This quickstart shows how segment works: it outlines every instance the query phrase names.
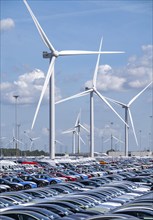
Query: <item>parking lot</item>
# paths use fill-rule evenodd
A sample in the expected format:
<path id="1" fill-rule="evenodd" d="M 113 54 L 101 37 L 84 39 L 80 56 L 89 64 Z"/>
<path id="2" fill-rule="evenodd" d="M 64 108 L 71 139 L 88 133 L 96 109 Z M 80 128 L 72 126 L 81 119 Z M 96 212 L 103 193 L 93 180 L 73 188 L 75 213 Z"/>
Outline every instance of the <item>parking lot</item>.
<path id="1" fill-rule="evenodd" d="M 57 160 L 52 163 L 48 159 L 38 160 L 16 160 L 15 163 L 8 163 L 1 161 L 0 184 L 0 197 L 1 219 L 6 219 L 29 220 L 40 219 L 44 220 L 49 219 L 83 219 L 93 220 L 104 219 L 152 219 L 153 215 L 153 162 L 151 158 L 116 158 L 112 160 L 108 158 L 101 162 L 90 158 L 73 159 L 71 160 Z"/>

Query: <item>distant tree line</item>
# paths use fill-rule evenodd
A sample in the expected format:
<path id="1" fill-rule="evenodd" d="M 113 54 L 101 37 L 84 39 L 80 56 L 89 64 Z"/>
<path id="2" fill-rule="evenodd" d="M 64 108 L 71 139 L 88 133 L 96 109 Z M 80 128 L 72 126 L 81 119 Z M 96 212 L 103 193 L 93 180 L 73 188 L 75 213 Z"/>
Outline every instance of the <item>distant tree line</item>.
<path id="1" fill-rule="evenodd" d="M 42 150 L 36 150 L 32 151 L 26 150 L 22 151 L 18 149 L 17 150 L 13 148 L 8 148 L 10 149 L 6 148 L 1 148 L 0 151 L 0 157 L 10 156 L 14 157 L 15 156 L 39 156 L 43 155 L 46 156 L 50 155 L 46 152 Z"/>

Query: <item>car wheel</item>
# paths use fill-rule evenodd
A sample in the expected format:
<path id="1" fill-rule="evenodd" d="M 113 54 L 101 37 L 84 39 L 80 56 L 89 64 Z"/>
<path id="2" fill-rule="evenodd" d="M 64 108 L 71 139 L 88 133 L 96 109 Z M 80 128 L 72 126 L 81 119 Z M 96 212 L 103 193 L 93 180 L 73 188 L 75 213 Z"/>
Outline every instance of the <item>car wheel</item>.
<path id="1" fill-rule="evenodd" d="M 49 183 L 51 184 L 55 184 L 58 183 L 54 180 L 53 180 Z"/>
<path id="2" fill-rule="evenodd" d="M 30 189 L 32 187 L 30 185 L 26 185 L 25 184 L 24 189 Z"/>

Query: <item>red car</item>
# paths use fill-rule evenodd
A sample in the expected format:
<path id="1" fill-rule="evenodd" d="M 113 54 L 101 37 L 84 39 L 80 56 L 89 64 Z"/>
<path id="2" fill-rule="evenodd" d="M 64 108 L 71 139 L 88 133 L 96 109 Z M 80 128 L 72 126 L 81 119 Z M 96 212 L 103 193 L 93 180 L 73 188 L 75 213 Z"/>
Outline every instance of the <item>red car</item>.
<path id="1" fill-rule="evenodd" d="M 68 179 L 68 181 L 76 181 L 79 179 L 75 176 L 71 175 L 67 175 L 63 173 L 59 172 L 57 172 L 52 174 L 56 177 L 63 177 Z"/>

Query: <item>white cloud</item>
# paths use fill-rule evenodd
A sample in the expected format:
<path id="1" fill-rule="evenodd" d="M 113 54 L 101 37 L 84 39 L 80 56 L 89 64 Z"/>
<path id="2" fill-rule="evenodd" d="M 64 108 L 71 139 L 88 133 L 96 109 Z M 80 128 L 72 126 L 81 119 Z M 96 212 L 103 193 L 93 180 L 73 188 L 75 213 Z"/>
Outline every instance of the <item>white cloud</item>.
<path id="1" fill-rule="evenodd" d="M 14 98 L 13 96 L 17 94 L 18 95 L 20 96 L 19 102 L 21 103 L 19 104 L 28 104 L 38 102 L 43 85 L 45 79 L 45 75 L 41 70 L 35 69 L 35 70 L 29 73 L 25 73 L 25 74 L 19 76 L 17 80 L 12 83 L 6 82 L 1 83 L 2 101 L 6 103 L 14 103 Z M 55 87 L 55 99 L 58 100 L 61 98 L 60 89 Z M 44 96 L 44 100 L 48 100 L 48 95 L 49 93 L 47 88 L 45 95 Z"/>
<path id="2" fill-rule="evenodd" d="M 97 79 L 97 89 L 100 90 L 105 91 L 110 90 L 119 91 L 123 89 L 123 86 L 126 81 L 126 79 L 122 77 L 120 77 L 113 75 L 113 71 L 111 67 L 112 66 L 110 66 L 106 64 L 107 65 L 103 65 L 99 66 L 99 69 Z M 85 83 L 85 87 L 87 87 L 91 88 L 92 84 L 92 81 L 88 81 Z"/>
<path id="3" fill-rule="evenodd" d="M 153 69 L 152 65 L 153 59 L 153 45 L 143 45 L 142 48 L 143 55 L 139 57 L 134 56 L 129 58 L 129 62 L 125 69 L 126 73 L 127 71 L 128 82 L 128 86 L 131 88 L 141 88 L 146 86 L 152 79 L 153 81 Z"/>
<path id="4" fill-rule="evenodd" d="M 9 30 L 15 27 L 15 21 L 14 23 L 13 19 L 9 18 L 5 19 L 2 19 L 0 22 L 0 30 L 3 31 Z"/>
<path id="5" fill-rule="evenodd" d="M 142 48 L 143 55 L 138 57 L 134 55 L 129 58 L 128 63 L 126 66 L 119 69 L 112 69 L 112 67 L 106 64 L 104 65 L 99 66 L 99 68 L 97 78 L 97 88 L 98 90 L 107 91 L 111 91 L 109 90 L 116 91 L 121 91 L 125 89 L 137 88 L 135 89 L 143 88 L 153 80 L 153 66 L 152 68 L 153 62 L 153 58 L 152 54 L 153 50 L 153 45 L 143 45 Z M 92 80 L 85 82 L 85 87 L 87 87 L 91 88 L 92 86 Z"/>

